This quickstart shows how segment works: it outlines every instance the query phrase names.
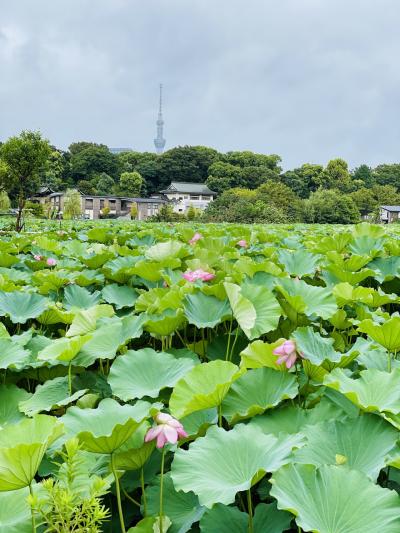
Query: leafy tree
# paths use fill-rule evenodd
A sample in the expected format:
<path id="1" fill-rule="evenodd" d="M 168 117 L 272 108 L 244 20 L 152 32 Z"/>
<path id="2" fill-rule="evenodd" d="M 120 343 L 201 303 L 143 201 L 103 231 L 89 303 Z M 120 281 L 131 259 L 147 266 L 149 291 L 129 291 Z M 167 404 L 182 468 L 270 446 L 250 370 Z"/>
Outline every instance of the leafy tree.
<path id="1" fill-rule="evenodd" d="M 278 176 L 282 169 L 279 165 L 281 161 L 281 157 L 275 154 L 270 155 L 260 154 L 254 153 L 250 151 L 231 151 L 226 154 L 223 158 L 224 161 L 235 166 L 240 166 L 241 168 L 250 167 L 265 167 L 273 171 L 274 171 Z"/>
<path id="2" fill-rule="evenodd" d="M 310 223 L 347 224 L 357 223 L 360 218 L 360 214 L 355 203 L 351 197 L 343 194 L 337 190 L 326 190 L 322 189 L 313 193 L 308 200 L 305 201 L 305 221 Z"/>
<path id="3" fill-rule="evenodd" d="M 77 189 L 83 194 L 92 195 L 96 194 L 96 190 L 92 182 L 87 180 L 81 180 L 77 182 Z"/>
<path id="4" fill-rule="evenodd" d="M 304 199 L 309 197 L 310 193 L 315 191 L 320 186 L 321 182 L 320 176 L 323 171 L 322 165 L 310 164 L 307 163 L 298 168 L 283 173 L 280 178 L 282 182 L 293 190 L 299 197 Z"/>
<path id="5" fill-rule="evenodd" d="M 160 188 L 166 187 L 172 181 L 203 183 L 209 174 L 208 170 L 211 165 L 220 158 L 220 154 L 214 149 L 202 146 L 183 146 L 169 150 L 157 158 L 157 180 Z"/>
<path id="6" fill-rule="evenodd" d="M 268 181 L 256 190 L 256 199 L 267 205 L 273 205 L 282 211 L 287 219 L 291 221 L 299 221 L 301 218 L 301 212 L 302 206 L 301 201 L 297 195 L 286 185 L 280 182 Z"/>
<path id="7" fill-rule="evenodd" d="M 373 176 L 376 184 L 381 185 L 390 185 L 396 188 L 400 193 L 400 164 L 383 164 L 376 167 L 373 171 Z"/>
<path id="8" fill-rule="evenodd" d="M 342 159 L 338 158 L 329 161 L 327 166 L 325 170 L 321 173 L 318 179 L 322 188 L 327 189 L 337 189 L 342 192 L 347 192 L 351 190 L 351 177 L 348 168 L 347 162 Z"/>
<path id="9" fill-rule="evenodd" d="M 363 183 L 362 187 L 371 188 L 375 183 L 374 175 L 371 168 L 367 164 L 363 164 L 358 167 L 354 169 L 352 173 L 353 181 L 360 181 Z"/>
<path id="10" fill-rule="evenodd" d="M 68 189 L 65 194 L 64 198 L 63 217 L 66 219 L 73 219 L 81 216 L 82 212 L 82 198 L 79 192 L 75 189 Z"/>
<path id="11" fill-rule="evenodd" d="M 69 165 L 65 152 L 58 150 L 52 146 L 51 148 L 51 152 L 45 166 L 44 171 L 41 176 L 41 186 L 47 186 L 57 191 L 64 190 L 65 187 L 63 182 L 65 181 Z"/>
<path id="12" fill-rule="evenodd" d="M 5 211 L 9 209 L 10 209 L 11 205 L 9 197 L 6 191 L 5 190 L 1 190 L 0 193 L 0 211 Z"/>
<path id="13" fill-rule="evenodd" d="M 16 231 L 21 231 L 22 227 L 22 214 L 26 199 L 36 193 L 40 183 L 40 172 L 46 164 L 51 152 L 50 146 L 47 140 L 43 139 L 39 132 L 23 131 L 20 135 L 9 138 L 1 147 L 0 152 L 0 157 L 7 166 L 6 172 L 0 172 L 0 177 L 1 181 L 0 186 L 17 199 L 18 211 L 16 222 Z"/>
<path id="14" fill-rule="evenodd" d="M 101 195 L 107 195 L 112 194 L 115 184 L 115 183 L 112 177 L 105 173 L 101 173 L 98 177 L 93 179 L 92 182 L 94 185 L 98 194 Z"/>
<path id="15" fill-rule="evenodd" d="M 398 192 L 394 186 L 390 185 L 375 185 L 372 187 L 372 191 L 376 199 L 378 205 L 400 205 L 400 192 Z"/>
<path id="16" fill-rule="evenodd" d="M 44 213 L 43 207 L 42 203 L 34 202 L 27 200 L 24 207 L 24 212 L 32 215 L 35 217 L 43 217 Z"/>
<path id="17" fill-rule="evenodd" d="M 362 216 L 366 216 L 374 212 L 378 206 L 378 202 L 373 190 L 365 187 L 363 187 L 351 193 L 351 197 L 356 205 L 361 215 Z"/>
<path id="18" fill-rule="evenodd" d="M 144 181 L 141 175 L 138 172 L 134 171 L 132 172 L 123 172 L 120 177 L 119 187 L 122 194 L 127 196 L 138 197 L 140 196 Z"/>
<path id="19" fill-rule="evenodd" d="M 130 213 L 131 219 L 136 220 L 138 215 L 138 210 L 137 205 L 136 203 L 132 203 L 130 210 Z"/>
<path id="20" fill-rule="evenodd" d="M 89 145 L 76 151 L 76 147 L 71 153 L 71 175 L 75 182 L 82 180 L 90 180 L 104 172 L 116 180 L 119 176 L 119 161 L 116 155 L 111 153 L 107 147 L 102 145 Z"/>
<path id="21" fill-rule="evenodd" d="M 223 162 L 216 162 L 209 167 L 209 175 L 206 181 L 206 185 L 212 190 L 216 192 L 221 193 L 231 188 L 237 187 L 241 185 L 242 177 L 242 169 L 229 163 Z"/>

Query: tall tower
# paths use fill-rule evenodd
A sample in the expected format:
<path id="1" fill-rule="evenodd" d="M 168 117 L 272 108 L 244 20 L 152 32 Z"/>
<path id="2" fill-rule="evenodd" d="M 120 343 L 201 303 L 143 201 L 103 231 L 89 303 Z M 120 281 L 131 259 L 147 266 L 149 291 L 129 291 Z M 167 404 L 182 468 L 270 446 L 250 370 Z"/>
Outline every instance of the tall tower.
<path id="1" fill-rule="evenodd" d="M 163 129 L 164 123 L 162 113 L 162 84 L 160 84 L 159 107 L 158 119 L 156 123 L 157 125 L 157 136 L 154 140 L 154 144 L 156 149 L 157 154 L 162 154 L 166 143 L 166 141 L 163 137 Z"/>

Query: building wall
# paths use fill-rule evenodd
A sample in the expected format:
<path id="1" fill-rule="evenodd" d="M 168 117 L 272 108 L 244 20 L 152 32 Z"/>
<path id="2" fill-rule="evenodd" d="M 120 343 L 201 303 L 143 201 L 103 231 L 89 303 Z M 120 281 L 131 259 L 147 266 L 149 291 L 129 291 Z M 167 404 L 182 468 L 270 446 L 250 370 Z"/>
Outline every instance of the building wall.
<path id="1" fill-rule="evenodd" d="M 186 213 L 188 209 L 192 206 L 197 209 L 205 210 L 209 204 L 215 198 L 211 195 L 195 195 L 187 193 L 167 193 L 166 195 L 169 200 L 175 200 L 175 203 L 173 207 L 174 212 L 181 213 Z"/>

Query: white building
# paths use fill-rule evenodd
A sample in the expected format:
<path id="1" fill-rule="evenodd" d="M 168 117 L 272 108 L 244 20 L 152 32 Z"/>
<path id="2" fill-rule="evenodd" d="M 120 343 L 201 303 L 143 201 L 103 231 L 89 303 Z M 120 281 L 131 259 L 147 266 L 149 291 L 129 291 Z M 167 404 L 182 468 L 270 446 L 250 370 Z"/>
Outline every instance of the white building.
<path id="1" fill-rule="evenodd" d="M 174 211 L 178 213 L 185 214 L 190 207 L 203 210 L 206 209 L 210 202 L 214 200 L 216 193 L 212 191 L 204 184 L 200 183 L 178 182 L 171 182 L 167 189 L 161 191 L 173 205 Z"/>

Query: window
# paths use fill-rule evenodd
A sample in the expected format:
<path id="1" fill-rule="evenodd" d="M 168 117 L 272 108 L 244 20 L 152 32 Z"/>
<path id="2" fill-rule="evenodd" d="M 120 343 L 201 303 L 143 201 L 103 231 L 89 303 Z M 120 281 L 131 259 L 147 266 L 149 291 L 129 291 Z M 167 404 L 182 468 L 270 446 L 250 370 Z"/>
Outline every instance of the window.
<path id="1" fill-rule="evenodd" d="M 109 204 L 110 210 L 115 210 L 116 208 L 116 200 L 109 200 Z"/>
<path id="2" fill-rule="evenodd" d="M 189 198 L 192 200 L 199 200 L 200 198 L 198 195 L 194 196 L 193 195 Z"/>
<path id="3" fill-rule="evenodd" d="M 105 203 L 104 199 L 101 199 L 100 202 L 100 209 L 103 209 L 105 207 Z"/>
<path id="4" fill-rule="evenodd" d="M 93 199 L 86 198 L 85 201 L 85 209 L 92 210 L 93 210 Z"/>

